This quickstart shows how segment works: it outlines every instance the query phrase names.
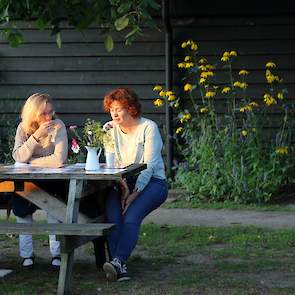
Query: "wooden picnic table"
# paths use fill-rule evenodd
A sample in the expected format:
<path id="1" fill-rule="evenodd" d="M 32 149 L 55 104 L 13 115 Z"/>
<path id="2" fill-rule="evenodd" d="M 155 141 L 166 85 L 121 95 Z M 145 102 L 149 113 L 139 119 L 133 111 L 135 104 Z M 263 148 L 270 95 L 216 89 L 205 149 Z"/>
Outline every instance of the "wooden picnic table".
<path id="1" fill-rule="evenodd" d="M 19 224 L 13 225 L 4 223 L 0 225 L 0 233 L 20 233 L 24 232 L 34 234 L 42 232 L 61 235 L 61 264 L 58 283 L 57 294 L 60 295 L 70 293 L 71 285 L 72 270 L 74 258 L 74 249 L 94 239 L 99 236 L 105 235 L 115 225 L 102 223 L 94 223 L 85 216 L 79 213 L 79 208 L 80 200 L 85 192 L 85 187 L 92 183 L 92 187 L 102 185 L 106 183 L 119 181 L 128 176 L 136 175 L 146 168 L 146 164 L 133 164 L 127 167 L 121 168 L 106 168 L 103 163 L 100 170 L 95 172 L 85 171 L 80 163 L 75 165 L 66 165 L 61 168 L 44 168 L 34 167 L 30 165 L 0 165 L 0 191 L 14 192 L 27 199 L 62 222 L 61 224 L 48 225 L 34 224 L 29 226 L 26 224 Z M 39 188 L 34 182 L 37 180 L 63 180 L 68 181 L 69 185 L 67 205 L 60 201 L 50 194 Z M 77 224 L 78 222 L 84 225 Z"/>

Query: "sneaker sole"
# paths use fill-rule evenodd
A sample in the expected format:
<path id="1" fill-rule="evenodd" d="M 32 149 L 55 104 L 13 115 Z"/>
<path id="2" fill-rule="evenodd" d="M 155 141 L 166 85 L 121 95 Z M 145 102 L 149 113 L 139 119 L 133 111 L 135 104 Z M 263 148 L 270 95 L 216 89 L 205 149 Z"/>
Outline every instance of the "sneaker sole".
<path id="1" fill-rule="evenodd" d="M 125 276 L 127 277 L 122 277 L 117 279 L 118 282 L 128 281 L 131 280 L 131 277 L 127 276 L 129 277 Z"/>
<path id="2" fill-rule="evenodd" d="M 117 281 L 117 274 L 116 270 L 112 264 L 107 262 L 103 265 L 103 269 L 106 274 L 106 276 L 107 280 L 112 281 Z"/>

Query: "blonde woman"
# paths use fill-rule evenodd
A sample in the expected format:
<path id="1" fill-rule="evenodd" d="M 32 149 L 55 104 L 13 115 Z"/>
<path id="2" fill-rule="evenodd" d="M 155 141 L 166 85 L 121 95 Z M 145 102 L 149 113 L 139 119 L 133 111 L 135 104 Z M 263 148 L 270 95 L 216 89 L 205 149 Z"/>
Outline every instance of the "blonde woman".
<path id="1" fill-rule="evenodd" d="M 15 162 L 26 163 L 39 167 L 53 167 L 55 168 L 63 166 L 67 159 L 68 149 L 68 142 L 66 129 L 64 123 L 55 117 L 55 113 L 52 101 L 49 95 L 44 93 L 36 93 L 29 97 L 24 104 L 21 114 L 21 123 L 19 124 L 16 132 L 14 148 L 12 154 Z M 17 223 L 33 223 L 32 214 L 36 211 L 37 207 L 23 198 L 16 195 L 12 201 L 12 209 L 17 218 Z M 32 268 L 34 264 L 33 241 L 31 235 L 19 235 L 20 256 L 23 258 L 22 265 L 25 268 Z M 49 243 L 52 259 L 51 263 L 54 268 L 59 268 L 60 264 L 60 244 L 56 239 L 55 235 L 49 235 Z M 38 184 L 45 190 L 52 192 L 53 183 L 39 181 Z M 54 190 L 59 194 L 64 190 L 65 184 L 54 182 Z M 48 214 L 47 217 L 49 223 L 57 223 L 58 221 Z"/>

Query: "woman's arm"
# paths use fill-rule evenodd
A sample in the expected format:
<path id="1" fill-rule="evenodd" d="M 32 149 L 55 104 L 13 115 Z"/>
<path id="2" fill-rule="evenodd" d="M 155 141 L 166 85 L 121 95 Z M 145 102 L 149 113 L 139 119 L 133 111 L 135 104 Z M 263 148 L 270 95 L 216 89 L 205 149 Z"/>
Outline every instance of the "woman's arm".
<path id="1" fill-rule="evenodd" d="M 24 163 L 29 162 L 33 154 L 35 147 L 39 145 L 37 141 L 32 135 L 28 137 L 27 136 L 22 128 L 22 124 L 20 123 L 17 128 L 16 134 L 15 137 L 15 142 L 12 154 L 13 158 L 16 162 L 20 162 Z"/>
<path id="2" fill-rule="evenodd" d="M 147 165 L 147 169 L 143 170 L 139 175 L 136 182 L 135 186 L 135 190 L 139 191 L 143 190 L 150 180 L 152 176 L 154 171 L 159 165 L 162 161 L 161 151 L 162 151 L 163 144 L 160 133 L 158 127 L 155 122 L 151 122 L 146 128 L 145 132 L 144 153 L 144 161 Z"/>
<path id="3" fill-rule="evenodd" d="M 58 125 L 59 125 L 59 129 L 57 131 L 55 139 L 55 146 L 54 153 L 48 156 L 33 158 L 29 161 L 32 165 L 36 166 L 45 167 L 52 167 L 57 168 L 63 166 L 67 159 L 68 151 L 68 141 L 66 128 L 62 121 L 59 120 Z"/>

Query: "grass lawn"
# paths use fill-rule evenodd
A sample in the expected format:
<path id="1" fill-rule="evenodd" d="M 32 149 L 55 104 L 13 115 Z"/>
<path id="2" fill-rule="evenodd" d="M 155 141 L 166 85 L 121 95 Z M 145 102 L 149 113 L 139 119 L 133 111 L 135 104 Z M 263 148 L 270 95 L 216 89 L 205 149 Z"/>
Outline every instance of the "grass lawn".
<path id="1" fill-rule="evenodd" d="M 274 196 L 271 203 L 267 204 L 241 204 L 231 201 L 216 202 L 205 200 L 196 199 L 198 198 L 192 196 L 184 190 L 178 189 L 173 189 L 168 192 L 170 197 L 165 204 L 161 205 L 165 208 L 187 208 L 210 209 L 224 209 L 239 210 L 272 211 L 276 211 L 295 212 L 295 187 L 294 185 L 289 188 L 287 188 L 283 191 L 279 193 Z"/>
<path id="2" fill-rule="evenodd" d="M 268 204 L 238 204 L 234 202 L 224 201 L 226 202 L 215 202 L 213 203 L 203 202 L 196 200 L 190 200 L 188 201 L 181 197 L 177 199 L 170 202 L 167 202 L 161 207 L 166 208 L 188 208 L 211 209 L 220 209 L 243 210 L 267 211 L 295 212 L 295 203 Z"/>
<path id="3" fill-rule="evenodd" d="M 139 244 L 129 262 L 129 270 L 134 279 L 127 283 L 109 283 L 105 281 L 103 273 L 96 270 L 91 245 L 84 248 L 84 252 L 79 251 L 74 269 L 73 294 L 148 294 L 192 294 L 209 295 L 278 294 L 295 294 L 295 231 L 287 230 L 274 231 L 249 227 L 213 228 L 187 226 L 183 227 L 161 226 L 151 224 L 142 226 Z M 17 239 L 1 236 L 0 240 L 1 252 L 1 268 L 12 268 L 15 272 L 2 279 L 0 286 L 0 294 L 55 294 L 57 285 L 58 274 L 48 268 L 49 262 L 46 236 L 36 236 L 35 253 L 37 257 L 35 269 L 28 271 L 22 271 L 19 265 L 20 260 L 17 255 Z"/>

